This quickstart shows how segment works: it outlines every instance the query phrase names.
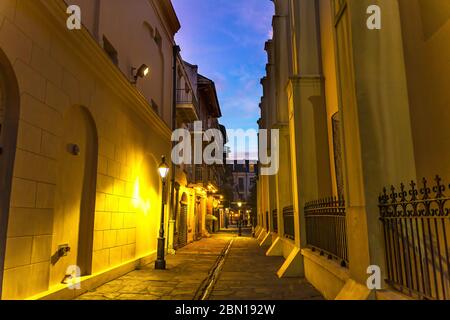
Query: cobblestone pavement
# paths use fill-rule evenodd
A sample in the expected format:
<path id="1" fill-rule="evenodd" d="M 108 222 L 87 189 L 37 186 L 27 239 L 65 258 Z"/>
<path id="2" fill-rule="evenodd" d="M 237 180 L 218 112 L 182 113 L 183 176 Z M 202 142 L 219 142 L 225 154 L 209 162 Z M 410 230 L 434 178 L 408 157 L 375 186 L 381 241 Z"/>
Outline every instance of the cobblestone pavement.
<path id="1" fill-rule="evenodd" d="M 236 238 L 226 259 L 219 277 L 209 298 L 211 300 L 312 300 L 323 299 L 320 293 L 310 284 L 304 278 L 289 278 L 279 279 L 276 273 L 279 268 L 284 262 L 284 258 L 280 257 L 269 257 L 265 256 L 265 250 L 258 245 L 255 239 L 248 237 Z"/>
<path id="2" fill-rule="evenodd" d="M 268 257 L 264 255 L 265 250 L 259 247 L 255 239 L 248 237 L 237 237 L 232 233 L 221 233 L 191 244 L 177 251 L 176 255 L 168 255 L 167 260 L 167 271 L 154 270 L 153 264 L 131 272 L 79 297 L 80 300 L 192 300 L 200 287 L 208 277 L 210 271 L 215 264 L 222 251 L 228 244 L 230 240 L 234 238 L 233 244 L 225 261 L 217 281 L 209 297 L 212 300 L 239 300 L 262 299 L 266 300 L 295 299 L 321 299 L 320 294 L 306 281 L 298 278 L 278 279 L 275 273 L 284 260 L 279 257 Z"/>
<path id="3" fill-rule="evenodd" d="M 146 266 L 139 270 L 135 270 L 92 291 L 82 295 L 77 299 L 84 300 L 192 300 L 203 280 L 207 278 L 209 271 L 214 264 L 222 250 L 234 236 L 233 234 L 220 234 L 213 237 L 195 242 L 177 251 L 176 255 L 168 255 L 166 258 L 167 270 L 155 270 L 153 263 Z"/>

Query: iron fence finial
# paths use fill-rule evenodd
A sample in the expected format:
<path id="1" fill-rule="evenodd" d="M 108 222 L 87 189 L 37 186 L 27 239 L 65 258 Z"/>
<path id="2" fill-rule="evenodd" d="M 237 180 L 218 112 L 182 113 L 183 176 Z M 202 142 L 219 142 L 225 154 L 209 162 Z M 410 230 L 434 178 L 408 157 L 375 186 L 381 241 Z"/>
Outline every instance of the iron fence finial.
<path id="1" fill-rule="evenodd" d="M 433 190 L 436 194 L 436 198 L 440 198 L 444 197 L 445 186 L 441 184 L 442 179 L 441 179 L 439 175 L 436 175 L 435 179 L 436 185 L 437 186 L 433 187 Z"/>
<path id="2" fill-rule="evenodd" d="M 430 188 L 427 185 L 428 182 L 427 182 L 426 178 L 423 178 L 422 180 L 423 188 L 421 188 L 420 192 L 423 196 L 423 199 L 429 199 L 429 195 L 431 192 Z"/>

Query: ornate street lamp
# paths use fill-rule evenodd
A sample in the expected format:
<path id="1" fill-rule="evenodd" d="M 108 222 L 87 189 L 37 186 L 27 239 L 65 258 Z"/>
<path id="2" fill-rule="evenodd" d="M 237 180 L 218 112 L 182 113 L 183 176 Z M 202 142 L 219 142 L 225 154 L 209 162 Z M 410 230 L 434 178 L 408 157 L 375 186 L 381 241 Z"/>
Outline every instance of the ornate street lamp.
<path id="1" fill-rule="evenodd" d="M 161 218 L 161 222 L 158 241 L 157 254 L 157 259 L 155 262 L 155 269 L 160 270 L 166 270 L 165 251 L 164 224 L 164 218 L 165 200 L 164 198 L 166 181 L 169 171 L 169 167 L 166 163 L 165 156 L 162 156 L 162 161 L 158 168 L 158 171 L 161 178 L 162 184 L 162 193 Z"/>

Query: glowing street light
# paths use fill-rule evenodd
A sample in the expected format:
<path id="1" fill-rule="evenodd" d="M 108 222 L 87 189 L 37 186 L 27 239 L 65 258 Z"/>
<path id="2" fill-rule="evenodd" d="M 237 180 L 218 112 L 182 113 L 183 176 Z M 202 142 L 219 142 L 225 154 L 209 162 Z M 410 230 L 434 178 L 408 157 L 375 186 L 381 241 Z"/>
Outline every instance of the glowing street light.
<path id="1" fill-rule="evenodd" d="M 170 169 L 168 165 L 166 163 L 165 156 L 162 156 L 162 161 L 158 168 L 159 173 L 161 178 L 164 184 L 167 177 L 168 173 Z"/>
<path id="2" fill-rule="evenodd" d="M 166 163 L 165 156 L 162 156 L 161 159 L 162 161 L 158 168 L 158 171 L 161 178 L 162 184 L 162 193 L 161 218 L 161 222 L 158 241 L 157 254 L 157 259 L 155 262 L 155 269 L 160 270 L 165 270 L 166 268 L 165 254 L 164 251 L 165 246 L 164 227 L 164 211 L 165 203 L 164 199 L 166 179 L 168 175 L 169 171 L 169 167 Z"/>

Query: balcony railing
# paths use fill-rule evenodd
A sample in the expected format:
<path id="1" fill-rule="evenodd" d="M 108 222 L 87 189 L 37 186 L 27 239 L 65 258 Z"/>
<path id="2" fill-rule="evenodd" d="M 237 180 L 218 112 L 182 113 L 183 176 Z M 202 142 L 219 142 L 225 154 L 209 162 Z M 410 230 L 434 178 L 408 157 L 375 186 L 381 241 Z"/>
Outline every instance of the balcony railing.
<path id="1" fill-rule="evenodd" d="M 433 187 L 429 187 L 427 180 L 423 179 L 419 187 L 415 182 L 411 182 L 407 190 L 403 183 L 398 190 L 392 185 L 389 193 L 385 188 L 379 199 L 380 214 L 384 229 L 386 259 L 387 263 L 387 280 L 394 288 L 413 297 L 421 299 L 446 300 L 450 298 L 450 254 L 449 250 L 450 242 L 449 236 L 450 230 L 450 197 L 443 194 L 450 189 L 443 185 L 441 178 L 437 176 Z"/>
<path id="2" fill-rule="evenodd" d="M 283 215 L 284 233 L 284 237 L 293 240 L 295 239 L 294 217 L 294 207 L 292 206 L 288 206 L 283 209 Z"/>
<path id="3" fill-rule="evenodd" d="M 272 212 L 273 229 L 274 232 L 278 233 L 278 218 L 277 209 L 274 209 Z"/>
<path id="4" fill-rule="evenodd" d="M 337 259 L 343 267 L 348 266 L 348 248 L 347 241 L 346 220 L 345 203 L 344 199 L 332 197 L 307 203 L 304 210 L 305 211 L 306 229 L 307 245 L 315 251 L 319 251 L 321 255 L 327 255 L 329 259 Z"/>
<path id="5" fill-rule="evenodd" d="M 197 101 L 195 95 L 194 95 L 192 90 L 188 89 L 181 88 L 177 89 L 177 96 L 176 98 L 177 104 L 182 104 L 180 105 L 187 104 L 185 105 L 190 104 L 197 108 Z"/>
<path id="6" fill-rule="evenodd" d="M 191 89 L 183 88 L 177 90 L 176 96 L 177 108 L 177 116 L 183 121 L 188 122 L 186 123 L 192 122 L 198 119 L 198 103 L 196 97 Z"/>

